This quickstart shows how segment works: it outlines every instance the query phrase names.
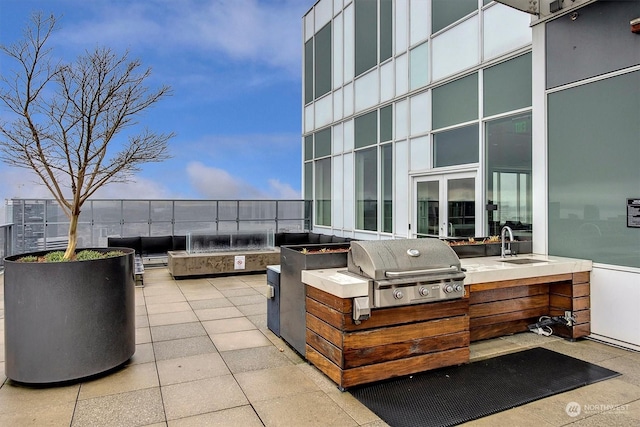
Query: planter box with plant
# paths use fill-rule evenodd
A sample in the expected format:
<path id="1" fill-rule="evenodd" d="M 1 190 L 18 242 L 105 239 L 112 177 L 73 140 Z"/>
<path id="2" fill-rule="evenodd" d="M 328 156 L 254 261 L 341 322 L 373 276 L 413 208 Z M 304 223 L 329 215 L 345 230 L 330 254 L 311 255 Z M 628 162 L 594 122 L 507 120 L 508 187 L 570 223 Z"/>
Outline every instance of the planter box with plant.
<path id="1" fill-rule="evenodd" d="M 168 157 L 167 146 L 173 134 L 159 134 L 146 129 L 141 132 L 134 131 L 139 115 L 171 92 L 167 85 L 155 90 L 148 87 L 149 69 L 142 69 L 139 60 L 130 60 L 127 53 L 118 55 L 108 48 L 98 47 L 79 56 L 75 61 L 66 63 L 53 53 L 48 44 L 56 28 L 56 17 L 35 13 L 23 39 L 11 45 L 0 45 L 0 51 L 18 66 L 13 71 L 4 64 L 0 82 L 0 104 L 6 111 L 0 124 L 0 159 L 10 166 L 27 169 L 49 190 L 69 220 L 68 245 L 64 253 L 40 252 L 5 258 L 5 370 L 8 378 L 25 383 L 52 383 L 78 379 L 109 370 L 127 361 L 135 352 L 134 251 L 124 248 L 115 256 L 103 256 L 104 248 L 85 253 L 77 250 L 77 226 L 83 204 L 99 189 L 109 182 L 127 182 L 144 162 L 161 162 Z"/>
<path id="2" fill-rule="evenodd" d="M 102 373 L 125 363 L 135 353 L 135 306 L 134 251 L 127 248 L 120 248 L 115 251 L 111 249 L 82 250 L 77 253 L 77 261 L 67 262 L 63 260 L 64 251 L 10 256 L 5 259 L 5 372 L 8 378 L 18 382 L 43 384 L 63 382 Z"/>

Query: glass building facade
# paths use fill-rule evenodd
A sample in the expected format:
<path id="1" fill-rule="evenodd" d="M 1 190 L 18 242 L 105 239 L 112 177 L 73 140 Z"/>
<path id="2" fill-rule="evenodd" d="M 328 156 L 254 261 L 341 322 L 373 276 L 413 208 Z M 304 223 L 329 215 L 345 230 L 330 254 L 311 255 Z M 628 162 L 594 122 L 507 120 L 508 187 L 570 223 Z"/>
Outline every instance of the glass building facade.
<path id="1" fill-rule="evenodd" d="M 331 233 L 359 238 L 452 237 L 470 237 L 496 234 L 502 224 L 510 224 L 522 238 L 530 238 L 532 231 L 531 191 L 531 33 L 529 15 L 497 3 L 483 0 L 442 1 L 405 0 L 321 0 L 304 16 L 304 93 L 303 100 L 304 180 L 305 198 L 314 202 L 314 227 Z"/>

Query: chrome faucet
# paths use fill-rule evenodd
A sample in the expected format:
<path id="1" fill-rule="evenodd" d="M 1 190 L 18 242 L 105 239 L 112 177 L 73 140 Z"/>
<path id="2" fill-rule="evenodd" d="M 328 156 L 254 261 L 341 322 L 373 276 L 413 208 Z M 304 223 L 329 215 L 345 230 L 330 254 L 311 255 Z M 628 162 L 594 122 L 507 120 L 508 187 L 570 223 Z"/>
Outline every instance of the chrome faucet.
<path id="1" fill-rule="evenodd" d="M 505 258 L 506 255 L 513 255 L 511 248 L 511 244 L 514 240 L 512 230 L 510 227 L 505 225 L 502 229 L 501 232 L 501 258 Z M 505 234 L 508 233 L 509 237 L 508 247 L 506 249 L 505 246 Z"/>

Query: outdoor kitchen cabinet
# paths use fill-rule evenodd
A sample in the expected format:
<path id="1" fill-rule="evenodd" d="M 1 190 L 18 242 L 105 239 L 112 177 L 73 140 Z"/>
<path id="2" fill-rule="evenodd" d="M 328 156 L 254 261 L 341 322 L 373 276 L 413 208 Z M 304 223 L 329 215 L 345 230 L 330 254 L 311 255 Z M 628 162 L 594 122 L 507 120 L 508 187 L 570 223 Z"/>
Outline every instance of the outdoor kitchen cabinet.
<path id="1" fill-rule="evenodd" d="M 306 291 L 306 358 L 314 365 L 343 389 L 358 385 L 442 367 L 469 363 L 469 299 L 465 298 L 425 304 L 417 304 L 377 309 L 373 310 L 370 318 L 358 324 L 352 319 L 353 299 L 337 297 L 307 284 Z"/>

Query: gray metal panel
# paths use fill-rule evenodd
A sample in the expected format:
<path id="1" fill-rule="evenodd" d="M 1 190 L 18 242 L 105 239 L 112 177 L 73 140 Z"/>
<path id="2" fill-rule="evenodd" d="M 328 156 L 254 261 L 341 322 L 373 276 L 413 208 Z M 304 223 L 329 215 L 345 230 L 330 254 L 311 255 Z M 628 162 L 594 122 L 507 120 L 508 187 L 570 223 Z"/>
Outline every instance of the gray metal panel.
<path id="1" fill-rule="evenodd" d="M 447 243 L 434 238 L 416 239 L 382 240 L 374 241 L 352 241 L 348 267 L 350 272 L 363 275 L 376 280 L 386 279 L 385 272 L 390 271 L 405 271 L 454 266 L 460 266 L 460 260 Z M 410 256 L 407 252 L 413 248 L 419 251 L 420 256 Z"/>
<path id="2" fill-rule="evenodd" d="M 640 36 L 631 32 L 629 21 L 640 16 L 640 1 L 605 1 L 601 0 L 576 10 L 577 15 L 567 14 L 546 24 L 546 65 L 547 69 L 546 84 L 547 89 L 578 81 L 635 65 L 640 64 Z"/>

